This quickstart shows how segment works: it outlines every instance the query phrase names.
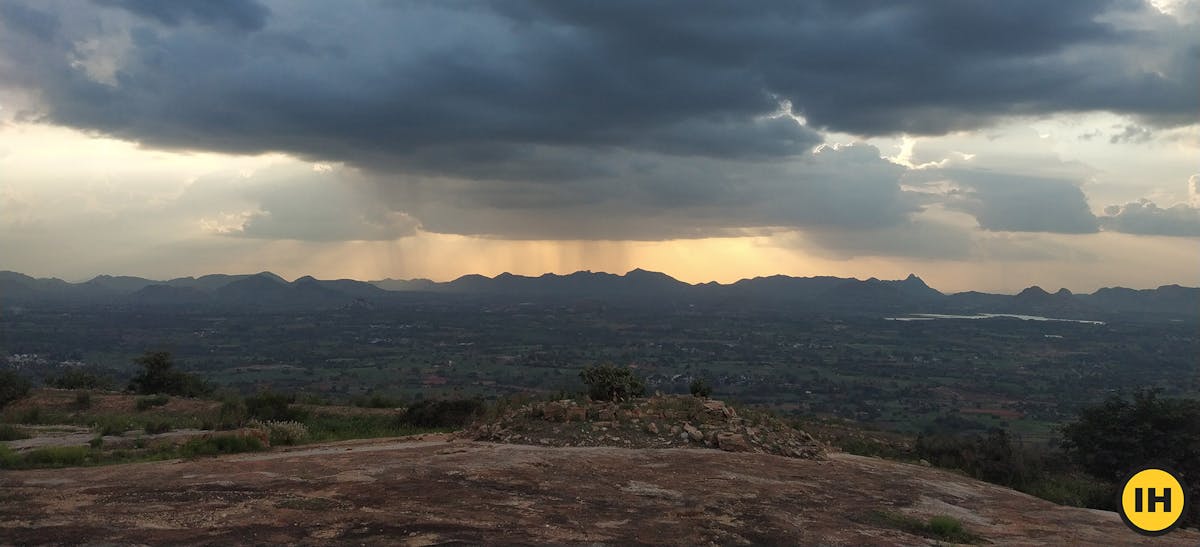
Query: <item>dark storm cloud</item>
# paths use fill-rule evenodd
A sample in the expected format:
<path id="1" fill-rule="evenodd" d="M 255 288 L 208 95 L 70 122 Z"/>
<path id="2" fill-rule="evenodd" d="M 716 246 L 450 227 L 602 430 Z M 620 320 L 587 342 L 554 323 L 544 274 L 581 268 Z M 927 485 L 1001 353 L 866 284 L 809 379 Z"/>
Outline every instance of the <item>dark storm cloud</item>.
<path id="1" fill-rule="evenodd" d="M 43 42 L 51 40 L 59 29 L 59 20 L 55 15 L 9 0 L 0 2 L 0 20 L 6 27 L 19 32 L 25 32 Z"/>
<path id="2" fill-rule="evenodd" d="M 1004 116 L 1104 110 L 1134 115 L 1147 125 L 1193 123 L 1197 100 L 1196 30 L 1133 0 L 858 2 L 839 1 L 734 3 L 709 1 L 519 2 L 166 2 L 105 0 L 94 14 L 72 2 L 44 4 L 66 22 L 47 46 L 15 35 L 0 37 L 4 81 L 35 92 L 41 119 L 160 147 L 247 153 L 280 151 L 320 161 L 341 161 L 373 172 L 392 208 L 410 213 L 429 230 L 521 237 L 659 238 L 724 233 L 746 227 L 822 227 L 867 230 L 908 222 L 923 202 L 898 186 L 903 169 L 884 161 L 872 147 L 812 153 L 824 129 L 872 136 L 902 132 L 930 134 L 980 127 Z M 965 183 L 957 204 L 991 230 L 1096 231 L 1078 188 L 1049 181 L 1001 185 Z M 0 12 L 6 27 L 38 28 L 28 17 Z M 91 51 L 79 46 L 91 42 L 116 45 Z M 1022 209 L 1020 202 L 1031 197 L 1044 199 Z"/>
<path id="3" fill-rule="evenodd" d="M 554 182 L 536 182 L 478 179 L 437 179 L 386 185 L 390 202 L 408 204 L 406 210 L 421 220 L 424 230 L 530 239 L 656 239 L 735 235 L 740 229 L 765 230 L 784 228 L 875 229 L 902 222 L 922 207 L 921 195 L 901 190 L 898 181 L 905 169 L 880 157 L 878 149 L 867 145 L 827 147 L 794 162 L 764 162 L 694 157 L 685 162 L 655 154 L 630 154 L 585 177 Z M 569 158 L 557 158 L 555 163 L 570 164 Z"/>
<path id="4" fill-rule="evenodd" d="M 147 18 L 169 26 L 177 26 L 185 22 L 189 22 L 217 27 L 225 27 L 245 31 L 257 30 L 263 27 L 270 11 L 256 0 L 94 0 L 98 4 L 119 7 L 139 16 Z"/>
<path id="5" fill-rule="evenodd" d="M 1069 180 L 968 169 L 934 169 L 926 176 L 943 178 L 955 183 L 960 187 L 947 195 L 946 207 L 974 215 L 981 228 L 992 231 L 1074 233 L 1092 233 L 1098 231 L 1098 223 L 1088 206 L 1085 195 L 1075 183 Z"/>
<path id="6" fill-rule="evenodd" d="M 814 126 L 863 134 L 934 133 L 980 126 L 999 116 L 1064 111 L 1108 110 L 1190 122 L 1197 104 L 1195 60 L 1152 32 L 1120 29 L 1108 19 L 1149 9 L 1129 1 L 916 2 L 784 2 L 747 5 L 718 2 L 552 2 L 355 4 L 281 3 L 268 21 L 266 7 L 250 2 L 167 2 L 106 0 L 169 26 L 137 31 L 114 87 L 90 81 L 63 58 L 40 73 L 50 118 L 60 123 L 104 131 L 157 145 L 243 151 L 275 150 L 376 164 L 430 147 L 489 144 L 634 147 L 684 155 L 799 154 L 817 138 L 796 127 L 753 123 L 786 102 Z M 186 20 L 263 30 L 242 38 L 172 26 Z M 1143 14 L 1162 32 L 1187 32 L 1172 20 Z"/>
<path id="7" fill-rule="evenodd" d="M 1184 204 L 1179 204 L 1166 208 L 1161 208 L 1148 200 L 1143 199 L 1137 202 L 1109 206 L 1104 209 L 1105 215 L 1099 218 L 1104 230 L 1142 235 L 1154 235 L 1184 237 L 1200 237 L 1200 209 Z"/>

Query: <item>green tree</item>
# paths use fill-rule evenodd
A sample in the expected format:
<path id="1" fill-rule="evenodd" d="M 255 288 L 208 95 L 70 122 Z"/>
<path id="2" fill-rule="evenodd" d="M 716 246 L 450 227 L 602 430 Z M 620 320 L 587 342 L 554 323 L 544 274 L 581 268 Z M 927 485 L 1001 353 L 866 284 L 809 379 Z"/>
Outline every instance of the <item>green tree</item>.
<path id="1" fill-rule="evenodd" d="M 703 398 L 707 398 L 712 395 L 713 388 L 708 382 L 701 378 L 696 378 L 690 383 L 689 388 L 690 393 L 694 396 Z"/>
<path id="2" fill-rule="evenodd" d="M 589 395 L 593 400 L 608 401 L 619 401 L 642 396 L 645 390 L 645 385 L 642 379 L 635 375 L 632 369 L 607 365 L 586 367 L 579 375 L 588 388 Z"/>
<path id="3" fill-rule="evenodd" d="M 211 392 L 211 387 L 201 379 L 193 375 L 174 370 L 172 358 L 170 352 L 147 352 L 133 361 L 144 368 L 134 376 L 129 385 L 130 390 L 142 395 L 155 394 L 165 394 L 189 397 L 193 397 L 205 395 Z"/>
<path id="4" fill-rule="evenodd" d="M 244 404 L 248 416 L 264 421 L 298 421 L 306 418 L 306 413 L 301 409 L 290 406 L 295 402 L 295 394 L 285 394 L 262 391 L 256 395 L 246 398 Z"/>
<path id="5" fill-rule="evenodd" d="M 30 382 L 25 378 L 14 371 L 6 370 L 0 370 L 0 409 L 9 403 L 25 397 L 28 393 L 30 388 Z"/>
<path id="6" fill-rule="evenodd" d="M 1200 400 L 1160 398 L 1157 391 L 1143 390 L 1134 393 L 1130 400 L 1114 395 L 1099 405 L 1081 410 L 1078 420 L 1064 427 L 1063 447 L 1069 458 L 1086 472 L 1098 478 L 1118 483 L 1134 471 L 1148 467 L 1166 468 L 1178 472 L 1188 491 L 1200 493 Z M 1184 522 L 1193 525 L 1200 524 L 1200 507 L 1192 503 Z"/>

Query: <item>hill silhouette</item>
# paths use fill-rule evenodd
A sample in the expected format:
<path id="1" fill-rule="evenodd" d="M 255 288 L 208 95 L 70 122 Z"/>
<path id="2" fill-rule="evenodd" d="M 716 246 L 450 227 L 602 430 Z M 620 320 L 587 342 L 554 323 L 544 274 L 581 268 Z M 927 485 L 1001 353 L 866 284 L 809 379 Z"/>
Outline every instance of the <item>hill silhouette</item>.
<path id="1" fill-rule="evenodd" d="M 561 301 L 598 300 L 637 306 L 665 306 L 696 305 L 777 308 L 855 313 L 996 313 L 1042 315 L 1070 318 L 1093 318 L 1116 314 L 1200 318 L 1200 288 L 1167 285 L 1154 289 L 1104 288 L 1090 294 L 1074 294 L 1065 288 L 1052 293 L 1034 285 L 1015 295 L 993 294 L 971 291 L 947 295 L 933 288 L 913 273 L 901 280 L 843 278 L 827 276 L 809 277 L 773 276 L 744 279 L 729 284 L 711 283 L 689 284 L 659 272 L 636 269 L 624 274 L 584 271 L 563 275 L 548 273 L 537 277 L 504 273 L 493 277 L 471 274 L 446 282 L 388 279 L 370 282 L 347 279 L 323 280 L 305 276 L 290 282 L 271 272 L 239 275 L 214 274 L 161 281 L 125 276 L 99 276 L 82 283 L 69 283 L 56 278 L 38 279 L 15 272 L 0 272 L 0 294 L 5 305 L 59 304 L 66 305 L 111 304 L 149 306 L 206 305 L 215 307 L 316 308 L 341 307 L 365 302 L 382 304 L 448 295 L 470 298 Z"/>

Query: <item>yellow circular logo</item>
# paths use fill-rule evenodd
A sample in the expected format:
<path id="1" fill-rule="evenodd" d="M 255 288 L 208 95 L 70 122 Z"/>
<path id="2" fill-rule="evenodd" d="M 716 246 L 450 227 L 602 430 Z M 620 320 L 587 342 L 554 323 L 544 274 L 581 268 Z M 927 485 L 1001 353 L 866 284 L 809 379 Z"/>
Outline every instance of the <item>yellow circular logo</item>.
<path id="1" fill-rule="evenodd" d="M 1177 476 L 1166 470 L 1155 468 L 1148 468 L 1135 473 L 1126 480 L 1122 488 L 1119 506 L 1120 515 L 1126 524 L 1133 530 L 1146 535 L 1161 535 L 1168 532 L 1179 523 L 1188 503 L 1187 494 Z"/>

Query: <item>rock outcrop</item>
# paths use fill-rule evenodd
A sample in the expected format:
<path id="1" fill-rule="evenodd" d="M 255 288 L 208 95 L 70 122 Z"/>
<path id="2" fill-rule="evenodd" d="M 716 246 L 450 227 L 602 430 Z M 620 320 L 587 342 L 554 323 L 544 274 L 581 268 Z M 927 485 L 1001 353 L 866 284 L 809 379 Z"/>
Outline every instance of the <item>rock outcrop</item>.
<path id="1" fill-rule="evenodd" d="M 460 433 L 459 438 L 505 443 L 556 446 L 609 446 L 633 448 L 717 448 L 725 451 L 762 453 L 809 459 L 822 459 L 826 451 L 813 437 L 771 414 L 749 409 L 740 412 L 721 401 L 685 396 L 658 396 L 624 402 L 579 401 L 568 399 L 556 401 L 528 403 L 479 422 Z"/>

